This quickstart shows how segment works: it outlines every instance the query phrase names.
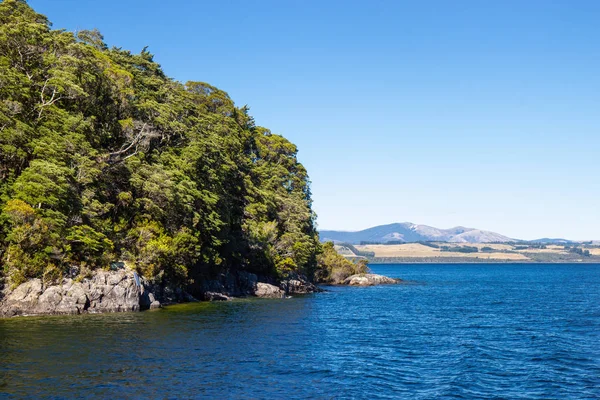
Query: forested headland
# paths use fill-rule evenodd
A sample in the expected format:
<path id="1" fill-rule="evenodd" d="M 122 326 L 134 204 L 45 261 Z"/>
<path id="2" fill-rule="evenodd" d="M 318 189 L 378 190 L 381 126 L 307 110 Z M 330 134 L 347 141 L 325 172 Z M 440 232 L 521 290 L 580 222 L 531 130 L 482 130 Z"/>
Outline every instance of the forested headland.
<path id="1" fill-rule="evenodd" d="M 68 31 L 52 29 L 48 18 L 35 12 L 24 0 L 4 0 L 0 5 L 0 251 L 3 277 L 12 287 L 35 277 L 49 283 L 67 275 L 82 278 L 119 261 L 147 277 L 185 285 L 208 276 L 239 269 L 280 279 L 293 272 L 319 281 L 329 281 L 337 264 L 353 272 L 363 269 L 339 257 L 331 245 L 325 248 L 319 243 L 307 172 L 297 159 L 297 147 L 284 138 L 255 123 L 246 106 L 238 107 L 225 92 L 203 82 L 181 83 L 168 77 L 146 48 L 137 54 L 117 47 L 108 47 L 97 30 Z"/>

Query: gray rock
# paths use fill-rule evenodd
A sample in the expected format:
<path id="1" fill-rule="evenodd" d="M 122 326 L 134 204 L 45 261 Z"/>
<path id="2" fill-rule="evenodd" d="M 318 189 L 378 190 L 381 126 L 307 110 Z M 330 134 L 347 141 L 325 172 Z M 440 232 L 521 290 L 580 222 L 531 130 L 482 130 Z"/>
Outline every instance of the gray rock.
<path id="1" fill-rule="evenodd" d="M 118 312 L 127 311 L 137 311 L 144 309 L 160 307 L 160 303 L 153 293 L 148 292 L 144 287 L 138 287 L 131 271 L 122 270 L 114 271 L 101 271 L 96 272 L 92 278 L 79 282 L 70 278 L 64 279 L 59 284 L 43 287 L 41 279 L 34 279 L 23 284 L 12 290 L 4 290 L 3 296 L 0 296 L 0 317 L 23 315 L 67 314 Z"/>
<path id="2" fill-rule="evenodd" d="M 109 271 L 97 270 L 92 276 L 81 281 L 67 277 L 59 283 L 45 287 L 40 279 L 33 279 L 12 290 L 0 287 L 0 317 L 24 315 L 101 313 L 112 312 L 135 311 L 159 308 L 164 304 L 198 301 L 183 289 L 140 278 L 139 287 L 132 271 L 121 268 Z M 234 297 L 254 295 L 261 297 L 280 298 L 285 294 L 299 294 L 317 292 L 321 290 L 301 275 L 292 275 L 278 286 L 263 282 L 258 282 L 259 278 L 255 274 L 245 271 L 234 271 L 209 279 L 199 279 L 193 293 L 203 300 L 218 301 L 227 301 Z"/>
<path id="3" fill-rule="evenodd" d="M 370 286 L 384 284 L 393 284 L 401 282 L 399 279 L 390 278 L 382 275 L 372 274 L 357 274 L 349 277 L 344 280 L 342 284 L 346 285 L 357 286 Z"/>
<path id="4" fill-rule="evenodd" d="M 155 300 L 156 301 L 153 301 L 150 305 L 150 309 L 156 309 L 161 308 L 161 304 L 160 302 Z"/>
<path id="5" fill-rule="evenodd" d="M 284 296 L 285 292 L 278 287 L 267 283 L 259 282 L 256 285 L 256 289 L 254 293 L 255 296 L 263 298 L 280 298 Z"/>
<path id="6" fill-rule="evenodd" d="M 42 293 L 42 283 L 40 279 L 34 279 L 17 287 L 11 294 L 14 301 L 30 302 L 36 300 Z"/>

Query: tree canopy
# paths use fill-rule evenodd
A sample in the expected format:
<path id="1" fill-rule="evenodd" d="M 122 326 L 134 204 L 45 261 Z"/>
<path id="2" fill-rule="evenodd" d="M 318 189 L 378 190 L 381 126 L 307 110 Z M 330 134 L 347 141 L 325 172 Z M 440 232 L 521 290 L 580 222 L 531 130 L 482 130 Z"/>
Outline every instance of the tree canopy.
<path id="1" fill-rule="evenodd" d="M 307 170 L 296 160 L 297 147 L 284 138 L 256 125 L 246 106 L 238 108 L 226 93 L 204 82 L 179 83 L 166 75 L 146 48 L 137 54 L 116 47 L 108 48 L 98 30 L 73 32 L 52 29 L 48 19 L 20 0 L 4 0 L 0 5 L 0 249 L 4 275 L 15 285 L 33 277 L 55 278 L 76 267 L 80 272 L 109 266 L 112 261 L 123 261 L 145 275 L 186 282 L 233 268 L 280 276 L 293 272 L 314 276 L 321 247 L 316 230 Z"/>

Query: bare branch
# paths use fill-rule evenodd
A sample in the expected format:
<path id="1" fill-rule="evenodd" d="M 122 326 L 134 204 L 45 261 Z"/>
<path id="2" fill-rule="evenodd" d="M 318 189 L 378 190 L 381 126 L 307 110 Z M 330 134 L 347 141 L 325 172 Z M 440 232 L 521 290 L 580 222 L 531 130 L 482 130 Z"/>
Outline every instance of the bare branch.
<path id="1" fill-rule="evenodd" d="M 56 102 L 64 98 L 65 97 L 61 96 L 56 97 L 57 93 L 58 93 L 56 88 L 54 86 L 53 89 L 51 98 L 47 101 L 45 101 L 44 97 L 44 93 L 47 87 L 49 80 L 48 78 L 45 82 L 40 94 L 41 102 L 39 106 L 40 109 L 38 113 L 38 119 L 41 118 L 42 113 L 44 108 L 50 106 Z"/>
<path id="2" fill-rule="evenodd" d="M 123 145 L 120 150 L 117 151 L 109 154 L 111 156 L 119 155 L 125 153 L 131 149 L 132 147 L 137 145 L 142 138 L 144 134 L 144 130 L 146 126 L 145 122 L 140 131 L 134 138 L 130 144 L 126 147 L 125 148 L 126 144 Z"/>
<path id="3" fill-rule="evenodd" d="M 151 140 L 155 138 L 160 138 L 163 133 L 150 124 L 137 121 L 134 124 L 139 131 L 134 136 L 130 134 L 132 130 L 126 129 L 126 135 L 132 138 L 131 140 L 122 145 L 120 149 L 108 154 L 112 164 L 124 161 L 150 146 Z"/>

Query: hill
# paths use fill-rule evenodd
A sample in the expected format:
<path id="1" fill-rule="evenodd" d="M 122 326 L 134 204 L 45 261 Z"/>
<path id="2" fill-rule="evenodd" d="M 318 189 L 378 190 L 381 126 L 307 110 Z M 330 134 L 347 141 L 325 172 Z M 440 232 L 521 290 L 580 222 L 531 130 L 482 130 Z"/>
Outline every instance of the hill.
<path id="1" fill-rule="evenodd" d="M 320 230 L 320 235 L 321 241 L 332 241 L 335 243 L 348 243 L 352 244 L 401 242 L 405 243 L 425 241 L 430 241 L 464 243 L 476 243 L 509 242 L 515 240 L 506 236 L 492 232 L 473 228 L 469 228 L 460 226 L 447 229 L 441 229 L 425 225 L 420 225 L 408 222 L 376 226 L 365 230 L 353 232 L 328 230 Z"/>
<path id="2" fill-rule="evenodd" d="M 183 83 L 169 78 L 145 47 L 139 54 L 117 47 L 109 48 L 98 30 L 80 30 L 76 33 L 52 29 L 49 20 L 20 0 L 0 1 L 0 266 L 0 285 L 4 280 L 13 287 L 32 279 L 43 279 L 45 285 L 67 276 L 80 280 L 112 265 L 124 265 L 155 281 L 169 281 L 200 288 L 203 279 L 240 270 L 278 279 L 294 274 L 330 276 L 330 270 L 318 240 L 307 171 L 296 159 L 297 147 L 283 137 L 255 124 L 247 106 L 237 107 L 227 93 L 207 83 L 194 81 Z"/>
<path id="3" fill-rule="evenodd" d="M 581 243 L 569 245 L 544 245 L 537 243 L 516 242 L 508 243 L 466 243 L 428 242 L 392 244 L 379 244 L 355 245 L 344 243 L 333 245 L 339 254 L 344 257 L 356 260 L 363 259 L 373 263 L 480 263 L 513 262 L 521 263 L 525 262 L 554 263 L 600 263 L 600 246 L 588 243 Z"/>

